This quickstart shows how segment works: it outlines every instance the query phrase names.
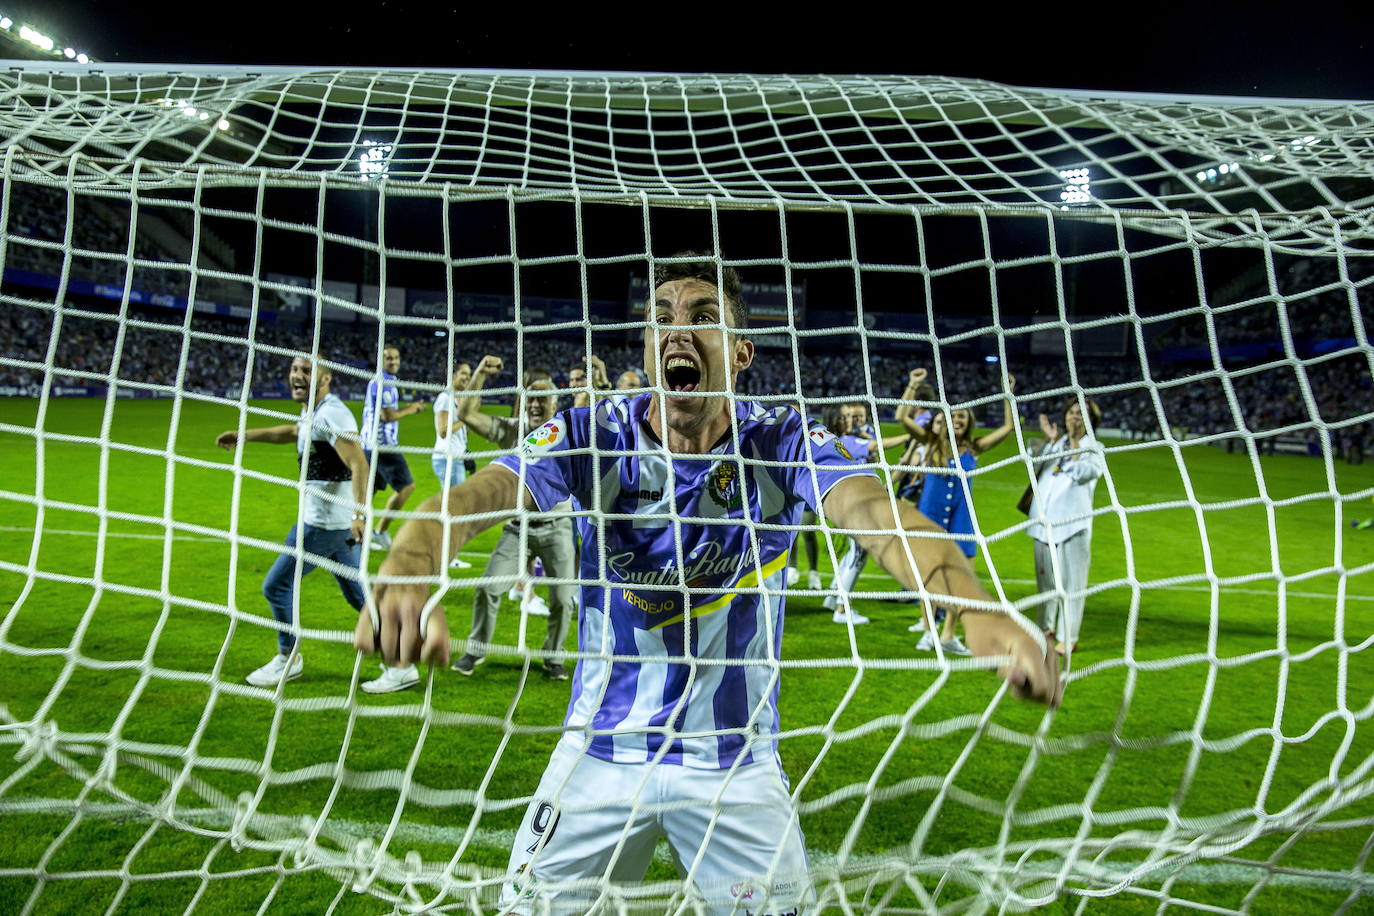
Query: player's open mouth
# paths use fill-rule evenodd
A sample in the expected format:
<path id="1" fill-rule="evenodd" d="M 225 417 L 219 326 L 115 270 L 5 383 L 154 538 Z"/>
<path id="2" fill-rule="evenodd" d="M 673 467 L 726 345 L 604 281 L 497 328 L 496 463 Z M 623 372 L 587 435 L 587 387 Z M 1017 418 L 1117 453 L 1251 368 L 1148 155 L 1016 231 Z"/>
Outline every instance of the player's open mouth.
<path id="1" fill-rule="evenodd" d="M 694 392 L 701 380 L 701 370 L 691 359 L 681 356 L 672 356 L 667 359 L 663 375 L 665 387 L 670 391 L 677 392 Z"/>

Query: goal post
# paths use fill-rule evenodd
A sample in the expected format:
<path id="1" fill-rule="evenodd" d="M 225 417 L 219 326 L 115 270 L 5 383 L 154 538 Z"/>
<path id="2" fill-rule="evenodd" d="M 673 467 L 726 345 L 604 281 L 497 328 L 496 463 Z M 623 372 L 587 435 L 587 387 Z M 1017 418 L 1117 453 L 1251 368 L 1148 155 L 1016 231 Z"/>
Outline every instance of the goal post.
<path id="1" fill-rule="evenodd" d="M 569 684 L 543 678 L 545 662 L 604 666 L 619 660 L 604 644 L 543 645 L 543 621 L 505 596 L 484 664 L 467 679 L 443 670 L 394 695 L 364 693 L 376 667 L 352 650 L 354 616 L 329 573 L 352 573 L 303 543 L 293 551 L 294 622 L 307 667 L 301 679 L 262 688 L 243 679 L 271 654 L 279 627 L 261 591 L 288 530 L 304 518 L 306 472 L 280 444 L 215 448 L 220 432 L 297 424 L 288 366 L 304 356 L 355 416 L 389 346 L 401 349 L 401 399 L 434 402 L 458 367 L 496 355 L 505 367 L 482 388 L 486 411 L 509 416 L 531 370 L 547 370 L 565 407 L 594 354 L 631 389 L 662 395 L 642 372 L 653 268 L 691 250 L 742 276 L 754 351 L 739 397 L 837 425 L 858 405 L 877 436 L 901 436 L 900 410 L 970 427 L 970 463 L 926 468 L 922 498 L 969 506 L 967 526 L 947 525 L 996 601 L 1035 622 L 1043 605 L 1083 606 L 1059 711 L 1016 703 L 981 660 L 916 648 L 917 598 L 872 562 L 838 582 L 848 546 L 822 512 L 790 549 L 797 576 L 776 589 L 759 566 L 739 594 L 787 593 L 780 659 L 762 665 L 779 689 L 776 746 L 808 855 L 804 907 L 813 912 L 1082 912 L 1106 899 L 1124 912 L 1359 912 L 1374 891 L 1367 865 L 1374 838 L 1374 532 L 1356 526 L 1374 513 L 1374 375 L 1373 102 L 1070 92 L 943 78 L 173 67 L 105 64 L 14 66 L 0 75 L 0 340 L 0 531 L 0 826 L 16 841 L 0 854 L 0 892 L 22 912 L 284 910 L 498 912 L 509 853 L 564 724 Z M 684 879 L 694 863 L 660 842 L 641 882 L 592 876 L 582 886 L 605 912 L 773 912 L 761 873 L 715 887 Z M 1035 553 L 1036 518 L 1016 511 L 1020 495 L 1049 499 L 1050 476 L 1097 455 L 1103 467 L 1094 493 L 1060 520 L 1091 537 L 1091 567 L 1080 582 L 1065 552 Z M 407 457 L 418 491 L 400 511 L 375 500 L 366 521 L 406 525 L 437 487 L 432 411 L 400 420 L 400 441 L 375 450 Z M 496 527 L 434 579 L 460 657 Z M 1046 459 L 1044 434 L 1097 407 L 1096 442 Z M 901 484 L 905 443 L 873 450 L 881 478 Z M 604 508 L 575 504 L 563 513 L 590 531 L 608 524 Z M 512 452 L 472 434 L 465 454 L 481 463 Z M 928 369 L 929 395 L 906 387 L 915 368 Z M 370 578 L 383 554 L 363 548 Z"/>

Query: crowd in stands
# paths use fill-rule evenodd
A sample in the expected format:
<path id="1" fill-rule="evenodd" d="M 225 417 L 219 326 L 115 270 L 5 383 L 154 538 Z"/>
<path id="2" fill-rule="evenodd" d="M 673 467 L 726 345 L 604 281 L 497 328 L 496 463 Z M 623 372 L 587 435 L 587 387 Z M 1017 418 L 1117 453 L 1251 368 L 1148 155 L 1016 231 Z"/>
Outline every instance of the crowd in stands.
<path id="1" fill-rule="evenodd" d="M 1323 424 L 1342 426 L 1332 439 L 1374 439 L 1374 424 L 1345 422 L 1369 414 L 1374 395 L 1368 361 L 1359 355 L 1296 361 L 1260 371 L 1243 369 L 1222 373 L 1201 365 L 1150 366 L 1151 385 L 1144 382 L 1140 359 L 1080 359 L 1074 368 L 1077 384 L 1094 396 L 1104 411 L 1103 425 L 1132 438 L 1156 439 L 1166 426 L 1175 436 L 1222 435 L 1242 427 L 1257 434 L 1279 430 L 1307 437 Z M 285 396 L 286 354 L 259 349 L 251 373 L 246 373 L 248 323 L 193 314 L 191 335 L 184 334 L 184 314 L 148 308 L 137 313 L 137 323 L 126 323 L 118 353 L 117 380 L 150 386 L 176 386 L 185 342 L 184 390 L 238 400 L 246 377 L 252 393 Z M 894 404 L 873 401 L 898 398 L 914 365 L 908 356 L 872 354 L 866 369 L 859 353 L 760 350 L 752 367 L 739 377 L 742 393 L 778 402 L 800 395 L 816 402 L 808 411 L 823 416 L 833 398 L 868 399 L 879 416 L 891 416 Z M 52 363 L 52 382 L 60 386 L 103 385 L 112 373 L 120 331 L 115 319 L 63 314 Z M 13 393 L 38 393 L 53 333 L 52 311 L 12 306 L 0 315 L 0 384 Z M 584 361 L 585 342 L 532 333 L 499 337 L 460 334 L 451 341 L 456 362 L 476 363 L 485 354 L 500 356 L 508 367 L 548 368 L 558 385 L 566 385 L 569 370 Z M 977 419 L 987 427 L 1001 422 L 1002 366 L 982 360 L 927 366 L 943 397 L 953 403 L 987 400 Z M 321 333 L 320 354 L 347 369 L 335 372 L 335 389 L 347 399 L 360 399 L 379 358 L 378 339 L 347 326 L 325 326 Z M 1056 413 L 1072 386 L 1068 363 L 1060 356 L 1007 367 L 1017 378 L 1018 405 L 1023 419 L 1033 425 L 1039 412 Z M 448 376 L 450 340 L 432 335 L 394 339 L 402 348 L 401 384 L 414 397 L 429 399 Z M 298 326 L 264 322 L 254 328 L 256 346 L 291 352 L 308 351 L 311 341 Z M 630 369 L 642 373 L 642 348 L 624 344 L 597 348 L 613 382 Z M 519 380 L 509 371 L 491 387 L 515 387 Z M 510 392 L 492 399 L 510 403 Z"/>
<path id="2" fill-rule="evenodd" d="M 1349 338 L 1355 336 L 1350 288 L 1343 284 L 1335 260 L 1320 258 L 1291 258 L 1275 276 L 1282 301 L 1261 297 L 1260 290 L 1267 290 L 1267 280 L 1260 278 L 1262 286 L 1249 292 L 1246 298 L 1254 304 L 1213 313 L 1217 348 L 1248 344 L 1293 342 Z M 1345 278 L 1356 291 L 1354 296 L 1359 318 L 1365 330 L 1374 327 L 1374 268 L 1367 260 L 1349 259 L 1345 269 Z M 1155 341 L 1161 349 L 1210 347 L 1206 315 L 1200 310 L 1177 321 Z M 1286 317 L 1287 337 L 1283 333 L 1280 315 Z"/>
<path id="3" fill-rule="evenodd" d="M 1299 358 L 1260 372 L 1232 368 L 1226 375 L 1198 365 L 1156 364 L 1147 368 L 1154 387 L 1145 384 L 1140 358 L 1078 360 L 1075 382 L 1095 394 L 1105 413 L 1104 424 L 1134 438 L 1156 438 L 1166 426 L 1176 435 L 1222 435 L 1239 427 L 1258 432 L 1337 423 L 1368 414 L 1374 399 L 1368 362 L 1356 356 L 1316 360 L 1300 353 Z M 185 349 L 183 389 L 237 399 L 247 378 L 251 392 L 285 395 L 286 356 L 259 351 L 249 372 L 246 321 L 192 316 L 192 336 L 183 335 L 184 313 L 154 308 L 135 309 L 140 325 L 126 325 L 121 342 L 115 320 L 64 314 L 53 360 L 53 382 L 62 386 L 99 385 L 110 375 L 118 346 L 118 380 L 154 386 L 176 386 Z M 821 415 L 836 398 L 897 398 L 917 361 L 912 356 L 877 352 L 870 338 L 867 363 L 859 352 L 803 340 L 798 350 L 760 349 L 752 367 L 739 378 L 742 393 L 758 397 L 817 400 L 810 412 Z M 70 222 L 73 247 L 118 254 L 118 262 L 88 257 L 73 257 L 69 275 L 118 283 L 129 229 L 113 206 L 87 200 L 68 219 L 68 197 L 58 189 L 22 183 L 10 197 L 5 265 L 57 275 L 63 269 L 62 252 L 24 241 L 64 242 Z M 403 338 L 403 383 L 438 386 L 447 378 L 451 346 L 456 361 L 474 363 L 486 354 L 500 356 L 508 366 L 548 368 L 558 385 L 566 385 L 568 370 L 584 361 L 585 339 L 561 339 L 546 333 L 444 337 L 429 332 Z M 1280 262 L 1275 274 L 1293 341 L 1347 338 L 1356 335 L 1349 294 L 1332 259 L 1289 258 Z M 12 391 L 37 391 L 52 337 L 52 312 L 12 305 L 0 317 L 0 385 Z M 975 358 L 928 367 L 942 397 L 953 404 L 988 399 L 980 423 L 991 426 L 1001 421 L 1002 366 Z M 335 389 L 348 398 L 360 397 L 381 353 L 375 335 L 326 323 L 320 347 L 323 356 L 354 371 L 335 373 Z M 1018 377 L 1017 399 L 1024 418 L 1057 411 L 1072 381 L 1065 358 L 1040 358 L 1007 369 Z M 1216 314 L 1217 345 L 1285 342 L 1274 302 L 1260 303 Z M 1182 318 L 1151 343 L 1153 351 L 1209 345 L 1205 315 L 1200 313 Z M 1373 270 L 1360 259 L 1347 259 L 1344 276 L 1357 287 L 1358 318 L 1367 334 L 1374 324 Z M 310 347 L 299 326 L 260 322 L 253 331 L 256 345 L 297 352 Z M 135 285 L 148 291 L 185 296 L 187 271 L 143 267 L 136 270 Z M 642 373 L 642 350 L 637 344 L 596 344 L 613 380 L 631 368 Z M 189 258 L 137 232 L 134 255 L 151 262 L 185 264 Z M 1374 438 L 1374 424 L 1344 424 L 1339 437 Z M 890 416 L 894 405 L 874 403 L 878 416 Z M 518 380 L 510 373 L 496 385 L 514 386 Z"/>
<path id="4" fill-rule="evenodd" d="M 9 195 L 9 221 L 7 227 L 6 266 L 55 276 L 62 273 L 64 256 L 60 249 L 30 243 L 35 240 L 63 245 L 67 241 L 68 203 L 66 195 L 58 189 L 34 185 L 21 185 L 22 192 Z M 106 283 L 123 274 L 121 264 L 128 255 L 128 220 L 120 222 L 108 206 L 97 202 L 87 202 L 71 218 L 72 249 L 106 253 L 112 258 L 73 256 L 68 274 L 70 278 Z M 189 271 L 139 267 L 135 271 L 135 287 L 150 293 L 187 297 Z M 190 251 L 176 252 L 144 233 L 135 233 L 134 259 L 172 264 L 188 264 Z"/>

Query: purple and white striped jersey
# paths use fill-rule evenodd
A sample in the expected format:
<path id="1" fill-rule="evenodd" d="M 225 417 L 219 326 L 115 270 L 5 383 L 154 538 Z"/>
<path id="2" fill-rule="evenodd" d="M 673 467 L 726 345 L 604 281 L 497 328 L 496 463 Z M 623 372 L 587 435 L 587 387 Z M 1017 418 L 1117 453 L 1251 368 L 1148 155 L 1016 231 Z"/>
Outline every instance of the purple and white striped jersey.
<path id="1" fill-rule="evenodd" d="M 803 509 L 816 509 L 833 486 L 846 477 L 874 473 L 842 453 L 833 434 L 785 407 L 770 409 L 746 400 L 734 403 L 736 426 L 705 456 L 690 458 L 670 455 L 645 421 L 651 394 L 565 411 L 528 436 L 518 452 L 494 462 L 520 475 L 539 509 L 545 512 L 570 496 L 591 516 L 582 520 L 580 651 L 594 655 L 577 663 L 566 725 L 586 731 L 592 756 L 616 762 L 645 762 L 661 755 L 664 762 L 716 769 L 776 757 L 778 677 L 787 560 Z M 583 736 L 570 731 L 565 739 L 582 743 Z"/>
<path id="2" fill-rule="evenodd" d="M 397 377 L 384 370 L 367 385 L 363 409 L 363 445 L 366 450 L 373 451 L 377 446 L 398 445 L 398 421 L 384 422 L 380 420 L 381 408 L 395 409 L 399 403 L 398 390 L 395 384 Z"/>

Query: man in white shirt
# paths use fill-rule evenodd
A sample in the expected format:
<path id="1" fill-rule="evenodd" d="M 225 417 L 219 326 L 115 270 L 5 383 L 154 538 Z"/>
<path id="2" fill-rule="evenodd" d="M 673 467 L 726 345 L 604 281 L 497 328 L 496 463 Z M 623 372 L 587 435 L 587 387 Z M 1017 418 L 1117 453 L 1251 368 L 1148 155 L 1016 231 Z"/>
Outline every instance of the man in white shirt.
<path id="1" fill-rule="evenodd" d="M 368 462 L 358 441 L 358 426 L 352 414 L 338 397 L 330 393 L 332 371 L 306 357 L 294 358 L 287 377 L 292 399 L 302 405 L 301 422 L 243 431 L 242 442 L 296 443 L 298 460 L 305 467 L 305 497 L 302 524 L 292 526 L 284 544 L 290 550 L 279 555 L 263 581 L 263 592 L 275 617 L 284 627 L 278 631 L 279 654 L 245 677 L 252 686 L 269 687 L 301 677 L 304 657 L 296 650 L 296 638 L 291 629 L 295 616 L 295 576 L 298 561 L 302 578 L 323 563 L 328 563 L 346 600 L 355 610 L 362 611 L 366 597 L 359 578 L 359 546 L 366 528 L 364 508 L 368 499 Z M 360 685 L 366 692 L 389 692 L 419 683 L 414 664 L 397 668 L 387 668 L 381 678 Z M 218 436 L 215 444 L 232 452 L 241 440 L 237 430 L 228 430 Z M 295 551 L 299 539 L 302 555 L 298 559 Z"/>
<path id="2" fill-rule="evenodd" d="M 1042 628 L 1053 629 L 1060 635 L 1056 650 L 1062 655 L 1077 649 L 1090 565 L 1093 499 L 1097 482 L 1106 470 L 1102 447 L 1091 433 L 1078 398 L 1073 396 L 1064 404 L 1062 434 L 1059 424 L 1040 414 L 1040 425 L 1048 442 L 1036 458 L 1037 482 L 1029 513 L 1030 524 L 1026 533 L 1033 539 L 1037 590 L 1048 597 L 1039 607 L 1039 621 Z M 1101 420 L 1101 410 L 1093 400 L 1085 398 L 1093 429 Z"/>

